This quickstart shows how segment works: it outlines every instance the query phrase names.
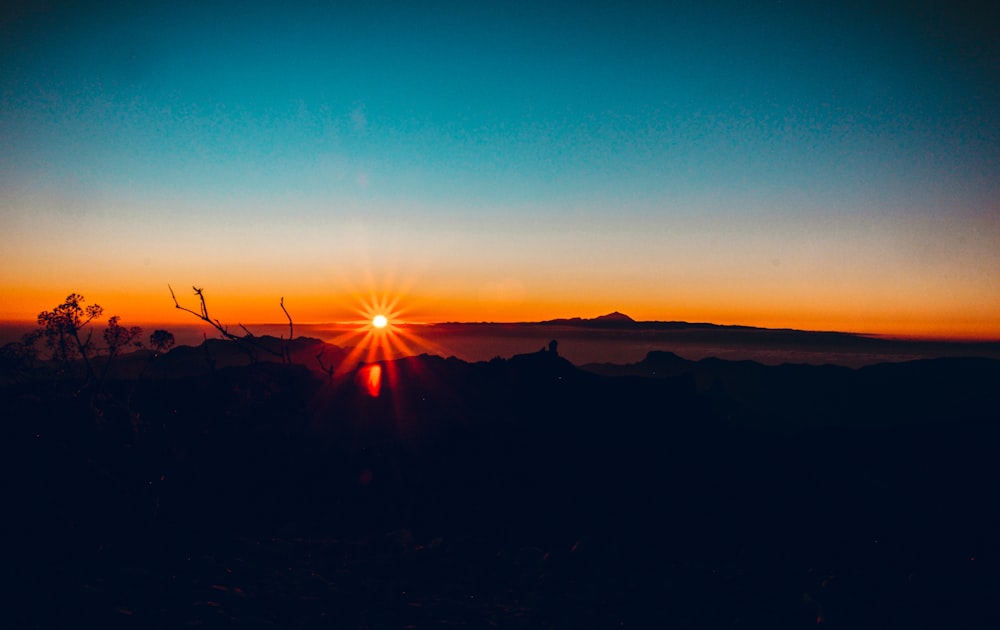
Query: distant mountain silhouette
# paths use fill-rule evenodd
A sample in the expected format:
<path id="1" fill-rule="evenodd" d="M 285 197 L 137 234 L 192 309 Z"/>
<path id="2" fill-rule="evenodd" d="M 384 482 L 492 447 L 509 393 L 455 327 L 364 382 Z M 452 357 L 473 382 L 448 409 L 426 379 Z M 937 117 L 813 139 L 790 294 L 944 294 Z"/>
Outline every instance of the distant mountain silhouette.
<path id="1" fill-rule="evenodd" d="M 578 317 L 549 320 L 539 322 L 539 325 L 583 326 L 598 327 L 615 327 L 635 325 L 638 322 L 625 314 L 616 311 L 611 313 L 588 319 Z"/>
<path id="2" fill-rule="evenodd" d="M 597 318 L 587 319 L 577 317 L 534 322 L 506 323 L 449 323 L 424 325 L 421 331 L 437 336 L 447 345 L 448 335 L 461 339 L 472 337 L 487 339 L 504 355 L 517 351 L 515 342 L 532 337 L 545 344 L 554 338 L 559 341 L 562 353 L 578 364 L 611 360 L 630 361 L 651 349 L 672 350 L 684 356 L 695 357 L 717 356 L 733 360 L 752 359 L 773 365 L 785 362 L 805 362 L 818 365 L 829 363 L 857 367 L 889 361 L 901 361 L 940 357 L 967 357 L 976 356 L 1000 359 L 1000 343 L 996 342 L 902 339 L 843 332 L 761 328 L 752 326 L 674 321 L 637 321 L 623 314 L 612 313 Z"/>
<path id="3" fill-rule="evenodd" d="M 705 322 L 670 321 L 640 321 L 618 311 L 592 318 L 573 317 L 548 320 L 537 322 L 522 322 L 514 324 L 495 324 L 505 326 L 565 326 L 587 328 L 615 328 L 643 330 L 680 330 L 697 329 L 739 331 L 757 331 L 769 333 L 804 334 L 818 336 L 849 337 L 865 337 L 849 333 L 805 331 L 792 329 L 774 329 L 743 325 L 717 324 Z M 462 326 L 457 322 L 448 322 L 447 326 Z M 490 323 L 475 323 L 468 326 L 477 326 Z"/>
<path id="4" fill-rule="evenodd" d="M 622 329 L 652 331 L 697 331 L 731 333 L 737 333 L 742 335 L 755 334 L 766 335 L 769 341 L 774 339 L 805 341 L 849 342 L 852 340 L 879 341 L 868 336 L 849 333 L 822 331 L 809 331 L 780 328 L 767 328 L 743 325 L 719 324 L 704 322 L 666 321 L 639 321 L 617 311 L 609 314 L 587 319 L 578 317 L 548 320 L 542 322 L 516 324 L 523 326 L 562 326 L 597 329 Z"/>

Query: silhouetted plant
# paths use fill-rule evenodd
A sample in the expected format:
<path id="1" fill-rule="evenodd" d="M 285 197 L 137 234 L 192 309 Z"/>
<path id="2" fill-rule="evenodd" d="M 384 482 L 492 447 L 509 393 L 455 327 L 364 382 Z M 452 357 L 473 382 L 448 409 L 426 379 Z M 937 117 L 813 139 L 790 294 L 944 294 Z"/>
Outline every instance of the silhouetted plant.
<path id="1" fill-rule="evenodd" d="M 141 380 L 152 363 L 160 354 L 164 353 L 174 346 L 175 342 L 175 338 L 172 333 L 164 329 L 157 329 L 150 335 L 149 340 L 150 347 L 153 351 L 137 376 L 136 381 Z M 128 407 L 131 408 L 131 402 L 135 392 L 135 385 L 134 382 L 128 398 Z"/>
<path id="2" fill-rule="evenodd" d="M 107 375 L 111 365 L 122 349 L 130 344 L 136 343 L 137 346 L 141 346 L 141 342 L 134 341 L 142 334 L 142 328 L 137 326 L 126 328 L 119 325 L 120 317 L 116 315 L 109 318 L 107 325 L 103 333 L 104 338 L 107 345 L 108 355 L 102 374 L 102 381 Z"/>
<path id="3" fill-rule="evenodd" d="M 37 358 L 37 342 L 41 336 L 41 329 L 22 335 L 20 340 L 6 344 L 0 348 L 0 362 L 3 374 L 13 378 L 20 379 L 29 376 Z"/>
<path id="4" fill-rule="evenodd" d="M 264 350 L 270 354 L 281 358 L 283 363 L 291 365 L 290 348 L 293 332 L 293 323 L 290 315 L 284 305 L 283 296 L 280 299 L 279 304 L 289 323 L 289 338 L 286 340 L 283 335 L 280 337 L 282 345 L 279 353 L 256 342 L 256 338 L 254 334 L 242 324 L 238 323 L 239 327 L 246 333 L 244 340 L 248 341 L 257 348 Z"/>
<path id="5" fill-rule="evenodd" d="M 114 356 L 118 355 L 123 347 L 133 343 L 142 344 L 135 341 L 142 333 L 142 328 L 137 326 L 133 326 L 126 329 L 119 325 L 120 317 L 116 315 L 109 318 L 108 323 L 103 334 L 110 356 Z"/>
<path id="6" fill-rule="evenodd" d="M 150 335 L 149 340 L 150 347 L 153 351 L 137 377 L 142 378 L 148 368 L 151 364 L 160 354 L 164 353 L 174 346 L 175 342 L 174 335 L 169 331 L 162 329 L 157 329 Z"/>
<path id="7" fill-rule="evenodd" d="M 223 325 L 220 320 L 211 318 L 208 313 L 207 305 L 202 288 L 192 287 L 194 295 L 198 297 L 200 305 L 199 312 L 180 305 L 172 288 L 168 286 L 176 308 L 192 314 L 213 327 L 224 337 L 236 343 L 237 347 L 248 354 L 251 363 L 256 363 L 257 359 L 256 350 L 262 350 L 274 356 L 280 357 L 284 363 L 291 363 L 287 345 L 279 352 L 259 343 L 254 335 L 241 323 L 236 324 L 246 333 L 243 338 L 228 331 L 228 327 Z M 290 335 L 292 330 L 292 320 L 284 306 L 282 297 L 280 302 L 281 307 L 289 321 Z"/>
<path id="8" fill-rule="evenodd" d="M 282 295 L 279 303 L 281 308 L 289 322 L 289 336 L 283 345 L 282 351 L 283 353 L 283 361 L 287 364 L 291 364 L 290 345 L 293 338 L 293 322 L 291 317 L 284 305 L 284 300 Z"/>
<path id="9" fill-rule="evenodd" d="M 156 329 L 150 336 L 150 346 L 156 354 L 163 354 L 175 345 L 175 339 L 173 334 L 166 330 L 162 329 Z"/>
<path id="10" fill-rule="evenodd" d="M 64 369 L 68 370 L 73 360 L 78 356 L 82 357 L 88 378 L 93 378 L 94 374 L 89 357 L 94 348 L 91 341 L 92 330 L 88 331 L 86 339 L 81 338 L 80 331 L 93 320 L 103 314 L 103 308 L 96 304 L 83 307 L 84 296 L 72 293 L 66 299 L 64 303 L 56 307 L 51 311 L 44 311 L 39 314 L 37 320 L 48 347 L 53 354 L 53 358 L 60 362 Z"/>
<path id="11" fill-rule="evenodd" d="M 322 372 L 326 374 L 332 382 L 335 370 L 335 365 L 327 366 L 323 360 L 323 356 L 325 352 L 325 348 L 321 348 L 320 352 L 316 355 L 316 359 Z"/>

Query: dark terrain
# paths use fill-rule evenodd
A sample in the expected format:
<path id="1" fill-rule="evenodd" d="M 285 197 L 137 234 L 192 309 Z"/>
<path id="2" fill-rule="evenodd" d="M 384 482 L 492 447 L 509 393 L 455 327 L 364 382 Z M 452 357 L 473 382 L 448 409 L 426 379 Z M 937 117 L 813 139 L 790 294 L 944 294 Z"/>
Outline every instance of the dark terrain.
<path id="1" fill-rule="evenodd" d="M 292 363 L 249 362 L 225 342 L 174 350 L 153 360 L 144 351 L 128 356 L 101 382 L 7 362 L 1 391 L 7 627 L 104 627 L 391 628 L 454 627 L 546 628 L 697 627 L 837 628 L 998 627 L 1000 614 L 993 602 L 1000 591 L 1000 459 L 1000 362 L 991 359 L 951 358 L 851 368 L 684 359 L 668 353 L 652 353 L 639 364 L 576 366 L 547 350 L 477 364 L 427 355 L 382 363 L 378 396 L 368 389 L 370 365 L 353 366 L 335 379 L 314 368 L 321 342 L 299 338 L 291 345 Z M 328 361 L 344 357 L 327 346 Z"/>

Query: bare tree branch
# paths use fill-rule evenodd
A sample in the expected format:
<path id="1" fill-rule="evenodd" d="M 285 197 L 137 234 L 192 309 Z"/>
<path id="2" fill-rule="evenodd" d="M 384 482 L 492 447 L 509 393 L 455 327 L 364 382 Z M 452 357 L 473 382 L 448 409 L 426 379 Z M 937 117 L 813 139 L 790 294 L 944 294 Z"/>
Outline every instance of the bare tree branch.
<path id="1" fill-rule="evenodd" d="M 211 324 L 212 322 L 207 319 L 207 313 L 205 312 L 204 299 L 201 295 L 201 290 L 196 288 L 195 289 L 195 294 L 201 297 L 202 305 L 202 312 L 199 313 L 180 305 L 171 286 L 168 283 L 168 289 L 170 290 L 171 296 L 175 304 L 175 308 L 185 311 L 199 318 L 207 321 Z"/>
<path id="2" fill-rule="evenodd" d="M 200 313 L 189 308 L 181 306 L 178 301 L 172 287 L 168 284 L 169 289 L 176 308 L 192 314 L 210 325 L 217 330 L 224 337 L 235 342 L 240 349 L 247 353 L 252 363 L 256 363 L 256 357 L 253 350 L 243 345 L 241 338 L 230 333 L 227 327 L 222 324 L 218 319 L 211 319 L 208 314 L 207 304 L 203 293 L 203 289 L 193 286 L 194 294 L 199 298 L 200 306 Z"/>
<path id="3" fill-rule="evenodd" d="M 289 322 L 289 336 L 287 341 L 283 347 L 285 362 L 289 364 L 291 363 L 290 350 L 290 345 L 294 337 L 293 328 L 293 322 L 289 313 L 284 304 L 284 299 L 282 295 L 279 303 L 281 308 Z"/>
<path id="4" fill-rule="evenodd" d="M 329 379 L 332 381 L 335 370 L 335 365 L 326 366 L 323 361 L 323 356 L 325 352 L 325 347 L 316 355 L 316 359 L 320 367 L 321 371 L 327 374 Z"/>
<path id="5" fill-rule="evenodd" d="M 291 363 L 287 351 L 276 351 L 260 343 L 250 330 L 240 323 L 237 325 L 246 333 L 243 337 L 230 333 L 227 326 L 223 325 L 219 319 L 213 319 L 209 317 L 206 300 L 202 288 L 192 287 L 194 294 L 199 298 L 200 306 L 200 313 L 180 305 L 171 286 L 167 284 L 176 308 L 188 312 L 209 324 L 218 331 L 224 337 L 235 342 L 240 349 L 248 354 L 252 363 L 255 363 L 257 359 L 255 349 L 262 350 L 274 356 L 281 357 L 284 363 Z M 284 309 L 282 297 L 282 309 Z"/>
<path id="6" fill-rule="evenodd" d="M 289 322 L 289 339 L 293 339 L 293 322 L 291 317 L 289 313 L 284 304 L 283 297 L 282 295 L 279 303 L 281 308 Z"/>

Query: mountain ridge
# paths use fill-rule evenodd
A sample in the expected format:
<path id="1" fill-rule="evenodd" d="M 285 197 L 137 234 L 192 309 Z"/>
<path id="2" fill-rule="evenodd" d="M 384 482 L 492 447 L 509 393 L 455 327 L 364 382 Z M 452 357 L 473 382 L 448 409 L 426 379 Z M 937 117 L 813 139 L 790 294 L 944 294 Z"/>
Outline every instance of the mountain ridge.
<path id="1" fill-rule="evenodd" d="M 424 324 L 429 327 L 456 327 L 461 326 L 480 327 L 484 326 L 507 327 L 538 326 L 563 326 L 585 328 L 615 328 L 641 330 L 675 330 L 698 329 L 797 333 L 878 339 L 879 337 L 862 333 L 808 330 L 789 328 L 772 328 L 738 324 L 720 324 L 708 322 L 691 322 L 679 320 L 637 320 L 626 314 L 616 311 L 590 318 L 579 317 L 559 318 L 538 321 L 498 322 L 489 321 L 469 322 L 452 321 Z"/>

